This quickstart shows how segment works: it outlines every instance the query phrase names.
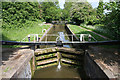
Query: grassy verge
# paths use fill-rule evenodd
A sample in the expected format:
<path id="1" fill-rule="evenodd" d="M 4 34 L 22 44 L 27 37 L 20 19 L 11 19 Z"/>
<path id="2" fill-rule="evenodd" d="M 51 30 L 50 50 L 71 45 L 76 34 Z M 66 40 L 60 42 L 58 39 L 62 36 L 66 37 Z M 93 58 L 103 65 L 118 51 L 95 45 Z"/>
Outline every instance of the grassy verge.
<path id="1" fill-rule="evenodd" d="M 90 34 L 98 41 L 104 41 L 107 40 L 93 33 L 80 28 L 79 26 L 75 25 L 69 25 L 69 28 L 76 34 Z"/>
<path id="2" fill-rule="evenodd" d="M 69 28 L 76 34 L 92 34 L 90 35 L 94 36 L 94 39 L 95 37 L 98 41 L 102 41 L 107 40 L 97 35 L 85 30 L 80 28 L 79 26 L 73 25 L 69 25 Z M 102 47 L 108 49 L 116 49 L 120 48 L 120 45 L 99 45 L 99 47 Z"/>
<path id="3" fill-rule="evenodd" d="M 43 29 L 47 29 L 51 26 L 49 25 L 45 25 L 41 23 L 41 21 L 36 22 L 30 21 L 28 25 L 27 23 L 24 27 L 20 28 L 4 29 L 2 29 L 2 40 L 15 41 L 20 41 L 28 35 L 31 34 L 43 34 L 42 31 Z"/>
<path id="4" fill-rule="evenodd" d="M 102 31 L 98 29 L 95 28 L 96 27 L 99 28 L 96 26 L 100 26 L 99 25 L 93 26 L 91 27 L 95 27 L 94 28 L 88 27 L 88 25 L 81 25 L 81 27 L 88 29 L 102 35 L 109 38 L 113 40 L 115 39 L 113 35 L 112 37 L 112 33 L 111 35 L 110 31 L 103 29 L 105 31 Z"/>

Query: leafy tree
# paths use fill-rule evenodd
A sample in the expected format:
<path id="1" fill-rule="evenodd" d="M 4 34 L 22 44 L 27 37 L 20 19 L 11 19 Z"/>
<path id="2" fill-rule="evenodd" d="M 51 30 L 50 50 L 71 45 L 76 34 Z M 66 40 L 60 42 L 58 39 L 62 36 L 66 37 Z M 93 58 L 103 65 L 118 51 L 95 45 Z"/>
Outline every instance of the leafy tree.
<path id="1" fill-rule="evenodd" d="M 59 20 L 61 17 L 61 10 L 57 4 L 59 3 L 55 2 L 57 3 L 51 2 L 43 2 L 42 4 L 41 2 L 42 15 L 43 19 L 47 22 L 51 22 L 53 20 Z"/>
<path id="2" fill-rule="evenodd" d="M 112 33 L 115 39 L 120 39 L 120 2 L 109 2 L 111 3 L 106 3 L 105 5 L 105 9 L 106 9 L 110 12 L 106 13 L 106 17 L 104 19 L 104 26 L 105 24 L 104 28 L 109 29 L 111 32 L 112 30 Z"/>
<path id="3" fill-rule="evenodd" d="M 21 27 L 23 26 L 19 24 L 22 24 L 26 23 L 27 20 L 35 21 L 36 19 L 40 19 L 39 10 L 40 12 L 39 4 L 36 2 L 2 2 L 2 13 L 3 23 L 2 27 L 5 28 L 7 28 L 9 25 L 10 28 L 14 28 L 10 26 L 13 25 L 15 26 L 13 27 Z"/>
<path id="4" fill-rule="evenodd" d="M 69 23 L 71 19 L 70 15 L 70 11 L 72 6 L 72 2 L 65 2 L 64 9 L 62 11 L 62 18 L 63 20 L 67 20 Z"/>
<path id="5" fill-rule="evenodd" d="M 70 14 L 73 21 L 79 24 L 82 23 L 86 23 L 86 25 L 89 21 L 89 17 L 91 16 L 93 10 L 91 5 L 90 4 L 86 2 L 87 3 L 73 3 L 72 5 L 71 12 L 70 13 L 72 14 Z"/>
<path id="6" fill-rule="evenodd" d="M 102 18 L 103 16 L 104 10 L 103 6 L 104 6 L 103 0 L 100 0 L 99 3 L 99 4 L 96 11 L 97 11 L 97 18 Z"/>
<path id="7" fill-rule="evenodd" d="M 94 24 L 98 23 L 99 18 L 98 20 L 97 15 L 96 9 L 93 9 L 92 12 L 91 12 L 89 17 L 88 18 L 88 25 L 96 25 Z"/>

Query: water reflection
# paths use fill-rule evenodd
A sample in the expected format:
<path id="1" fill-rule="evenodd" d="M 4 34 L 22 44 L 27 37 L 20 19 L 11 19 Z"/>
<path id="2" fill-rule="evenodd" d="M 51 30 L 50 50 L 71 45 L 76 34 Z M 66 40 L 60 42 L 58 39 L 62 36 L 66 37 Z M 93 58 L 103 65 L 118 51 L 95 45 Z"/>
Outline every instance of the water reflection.
<path id="1" fill-rule="evenodd" d="M 70 40 L 68 36 L 67 32 L 65 28 L 67 26 L 63 25 L 54 25 L 47 33 L 47 35 L 41 40 L 43 41 L 47 41 L 45 40 L 50 41 L 56 41 L 57 37 L 59 37 L 59 41 L 60 40 L 64 42 L 69 42 Z M 71 48 L 73 46 L 69 45 L 63 45 L 63 47 Z M 41 48 L 54 47 L 56 46 L 41 46 Z"/>
<path id="2" fill-rule="evenodd" d="M 64 32 L 58 32 L 58 33 L 60 37 L 59 41 L 60 39 L 60 41 L 69 42 L 69 40 L 68 36 L 65 35 Z M 63 45 L 63 47 L 71 48 L 70 47 L 70 45 Z"/>

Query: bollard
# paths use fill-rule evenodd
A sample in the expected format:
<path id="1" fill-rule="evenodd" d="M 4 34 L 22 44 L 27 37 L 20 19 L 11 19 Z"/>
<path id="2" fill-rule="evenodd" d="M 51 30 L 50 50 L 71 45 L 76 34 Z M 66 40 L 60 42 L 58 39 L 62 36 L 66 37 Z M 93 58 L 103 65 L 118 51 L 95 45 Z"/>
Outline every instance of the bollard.
<path id="1" fill-rule="evenodd" d="M 38 42 L 39 41 L 38 34 L 36 34 L 36 41 Z"/>
<path id="2" fill-rule="evenodd" d="M 88 37 L 88 41 L 91 41 L 92 36 L 90 34 Z"/>
<path id="3" fill-rule="evenodd" d="M 38 37 L 38 42 L 40 42 L 40 37 Z"/>
<path id="4" fill-rule="evenodd" d="M 30 35 L 28 35 L 28 40 L 30 43 Z"/>
<path id="5" fill-rule="evenodd" d="M 83 41 L 83 34 L 81 34 L 80 37 L 80 41 Z"/>
<path id="6" fill-rule="evenodd" d="M 38 37 L 38 41 L 36 42 L 40 42 L 40 37 Z M 39 44 L 38 46 L 37 44 L 37 48 L 40 48 Z"/>

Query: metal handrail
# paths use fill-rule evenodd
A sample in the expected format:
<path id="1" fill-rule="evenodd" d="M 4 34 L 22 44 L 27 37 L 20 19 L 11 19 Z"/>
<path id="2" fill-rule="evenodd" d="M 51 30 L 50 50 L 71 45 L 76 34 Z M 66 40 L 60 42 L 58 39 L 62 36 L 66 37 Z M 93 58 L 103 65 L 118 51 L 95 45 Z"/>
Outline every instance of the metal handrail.
<path id="1" fill-rule="evenodd" d="M 33 38 L 33 42 L 38 41 L 38 36 L 42 36 L 44 34 L 30 34 L 27 36 L 23 39 L 22 38 L 21 42 L 24 41 L 26 40 L 24 39 L 28 40 L 26 38 L 28 38 L 28 36 Z M 84 39 L 86 35 L 88 37 L 90 35 L 93 40 L 96 41 L 97 41 L 93 36 L 89 34 L 77 34 L 75 35 L 79 36 L 80 39 L 81 35 L 83 35 L 83 41 L 85 41 L 85 39 Z M 55 36 L 58 37 L 60 35 L 57 34 L 46 34 L 45 42 L 49 41 L 48 40 L 47 37 L 51 36 Z M 74 36 L 73 34 L 68 34 L 66 35 L 62 35 L 60 36 L 64 36 L 73 37 L 71 39 L 73 43 L 74 39 L 73 40 Z M 37 37 L 37 41 L 36 38 L 35 37 Z M 89 40 L 88 39 L 88 41 L 89 41 Z"/>

